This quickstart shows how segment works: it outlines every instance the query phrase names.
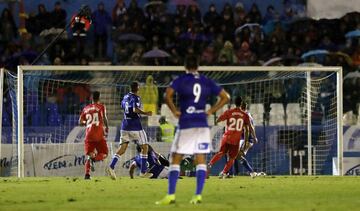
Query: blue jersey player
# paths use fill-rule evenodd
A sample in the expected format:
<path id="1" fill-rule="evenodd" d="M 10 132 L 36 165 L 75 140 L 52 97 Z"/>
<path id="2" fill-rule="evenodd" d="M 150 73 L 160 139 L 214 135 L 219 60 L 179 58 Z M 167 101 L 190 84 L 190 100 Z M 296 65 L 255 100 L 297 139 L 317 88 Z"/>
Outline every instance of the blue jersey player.
<path id="1" fill-rule="evenodd" d="M 121 102 L 121 106 L 123 110 L 124 114 L 124 118 L 122 122 L 120 140 L 120 146 L 115 154 L 112 159 L 110 165 L 106 168 L 106 172 L 112 179 L 116 180 L 116 175 L 114 170 L 117 162 L 122 154 L 124 154 L 130 141 L 136 141 L 141 147 L 141 155 L 140 153 L 141 161 L 141 177 L 150 177 L 153 175 L 147 171 L 147 167 L 146 163 L 148 151 L 148 142 L 146 134 L 142 127 L 141 122 L 141 114 L 144 115 L 151 116 L 153 112 L 149 111 L 143 111 L 141 108 L 141 102 L 140 98 L 137 94 L 139 89 L 139 85 L 138 82 L 133 82 L 131 85 L 131 92 L 125 95 Z"/>
<path id="2" fill-rule="evenodd" d="M 188 56 L 185 62 L 186 73 L 173 80 L 169 87 L 166 89 L 165 100 L 171 111 L 179 120 L 178 128 L 171 149 L 171 163 L 169 168 L 168 183 L 168 194 L 161 200 L 155 203 L 159 205 L 165 205 L 175 203 L 175 193 L 176 185 L 180 170 L 180 163 L 184 155 L 194 155 L 196 166 L 196 172 L 197 182 L 195 194 L 189 203 L 197 204 L 202 201 L 201 195 L 205 180 L 207 167 L 206 164 L 206 154 L 210 152 L 211 145 L 210 130 L 207 121 L 207 116 L 215 112 L 228 102 L 230 98 L 227 92 L 210 79 L 198 73 L 198 59 L 194 56 Z M 208 110 L 206 112 L 205 108 L 208 98 L 214 96 L 220 96 L 219 101 Z M 178 110 L 173 101 L 173 95 L 177 93 L 180 109 Z"/>

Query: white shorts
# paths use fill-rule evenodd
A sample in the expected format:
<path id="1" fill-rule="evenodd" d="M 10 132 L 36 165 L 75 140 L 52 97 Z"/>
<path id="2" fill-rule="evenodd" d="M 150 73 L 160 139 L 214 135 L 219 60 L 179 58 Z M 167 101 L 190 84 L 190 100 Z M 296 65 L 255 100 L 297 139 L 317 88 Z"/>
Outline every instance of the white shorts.
<path id="1" fill-rule="evenodd" d="M 171 152 L 179 154 L 190 155 L 197 154 L 210 153 L 211 146 L 210 129 L 206 127 L 201 127 L 203 128 L 199 128 L 179 129 L 177 130 L 175 136 L 173 143 L 172 142 Z"/>
<path id="2" fill-rule="evenodd" d="M 134 131 L 129 131 L 121 130 L 120 140 L 120 144 L 124 143 L 128 143 L 132 141 L 137 141 L 139 145 L 148 144 L 148 141 L 147 136 L 144 130 Z"/>
<path id="3" fill-rule="evenodd" d="M 248 151 L 253 145 L 253 143 L 248 141 L 249 142 L 245 142 L 245 140 L 241 139 L 240 142 L 240 151 L 243 152 L 244 155 L 246 155 Z"/>

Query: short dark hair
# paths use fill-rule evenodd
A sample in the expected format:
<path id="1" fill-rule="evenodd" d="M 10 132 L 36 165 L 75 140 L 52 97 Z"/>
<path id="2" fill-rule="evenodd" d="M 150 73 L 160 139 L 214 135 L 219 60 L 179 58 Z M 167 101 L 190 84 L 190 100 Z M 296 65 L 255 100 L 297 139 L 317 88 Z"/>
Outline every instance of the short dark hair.
<path id="1" fill-rule="evenodd" d="M 246 108 L 247 110 L 248 103 L 244 101 L 241 103 L 241 109 L 245 110 Z"/>
<path id="2" fill-rule="evenodd" d="M 184 65 L 187 70 L 197 70 L 199 65 L 198 60 L 198 58 L 194 55 L 190 55 L 186 57 Z"/>
<path id="3" fill-rule="evenodd" d="M 241 96 L 237 96 L 235 99 L 235 103 L 236 107 L 240 107 L 242 103 L 242 97 Z"/>
<path id="4" fill-rule="evenodd" d="M 131 91 L 134 92 L 138 91 L 138 89 L 139 83 L 137 81 L 133 81 L 130 86 Z"/>
<path id="5" fill-rule="evenodd" d="M 98 100 L 99 102 L 100 96 L 100 92 L 98 91 L 94 91 L 92 95 L 93 101 L 97 102 Z"/>

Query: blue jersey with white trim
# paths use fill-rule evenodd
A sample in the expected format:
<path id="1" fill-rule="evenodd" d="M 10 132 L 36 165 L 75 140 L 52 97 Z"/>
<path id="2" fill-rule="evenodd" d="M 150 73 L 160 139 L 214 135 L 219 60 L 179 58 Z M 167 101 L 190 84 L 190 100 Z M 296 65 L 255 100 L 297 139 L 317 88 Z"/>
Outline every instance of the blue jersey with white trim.
<path id="1" fill-rule="evenodd" d="M 181 114 L 179 120 L 179 129 L 195 128 L 204 127 L 208 127 L 206 111 L 205 110 L 206 103 L 209 97 L 213 96 L 217 96 L 221 92 L 222 88 L 219 86 L 212 80 L 196 72 L 197 73 L 187 73 L 180 76 L 171 82 L 170 87 L 174 89 L 178 96 L 178 100 L 180 105 L 180 110 Z"/>
<path id="2" fill-rule="evenodd" d="M 131 93 L 126 94 L 123 99 L 121 103 L 121 107 L 122 107 L 124 113 L 124 117 L 122 123 L 122 130 L 129 131 L 137 131 L 142 130 L 142 127 L 139 113 L 135 113 L 135 108 L 140 108 L 141 106 L 141 102 L 140 97 L 130 92 Z"/>
<path id="3" fill-rule="evenodd" d="M 245 111 L 245 113 L 247 113 L 249 117 L 250 123 L 252 125 L 254 125 L 254 120 L 252 116 L 249 111 Z M 249 142 L 252 143 L 253 143 L 254 137 L 252 137 L 251 133 L 249 136 Z M 245 138 L 245 132 L 244 129 L 242 135 L 241 140 L 244 140 Z"/>
<path id="4" fill-rule="evenodd" d="M 157 162 L 157 158 L 154 152 L 150 152 L 152 153 L 148 153 L 147 163 L 149 171 L 149 172 L 153 174 L 154 175 L 150 178 L 157 178 L 161 172 L 164 168 L 165 167 L 161 165 Z M 134 158 L 135 163 L 138 168 L 141 168 L 141 159 L 140 155 L 136 155 Z"/>

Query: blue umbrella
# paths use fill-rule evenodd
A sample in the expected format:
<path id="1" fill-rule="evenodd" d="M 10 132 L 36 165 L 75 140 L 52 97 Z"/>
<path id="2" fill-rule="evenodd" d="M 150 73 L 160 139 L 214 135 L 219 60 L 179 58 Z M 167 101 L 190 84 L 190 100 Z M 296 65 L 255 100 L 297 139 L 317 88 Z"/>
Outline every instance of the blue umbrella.
<path id="1" fill-rule="evenodd" d="M 322 56 L 326 54 L 329 54 L 329 51 L 325 50 L 317 49 L 319 50 L 312 50 L 305 53 L 300 57 L 303 59 L 304 59 L 311 56 Z"/>
<path id="2" fill-rule="evenodd" d="M 151 50 L 145 53 L 144 53 L 142 57 L 145 58 L 162 58 L 171 57 L 169 56 L 171 55 L 166 52 L 162 50 L 158 49 L 153 49 L 155 50 Z"/>
<path id="3" fill-rule="evenodd" d="M 356 37 L 360 37 L 360 31 L 358 28 L 357 30 L 351 31 L 345 34 L 345 37 L 348 38 Z"/>

